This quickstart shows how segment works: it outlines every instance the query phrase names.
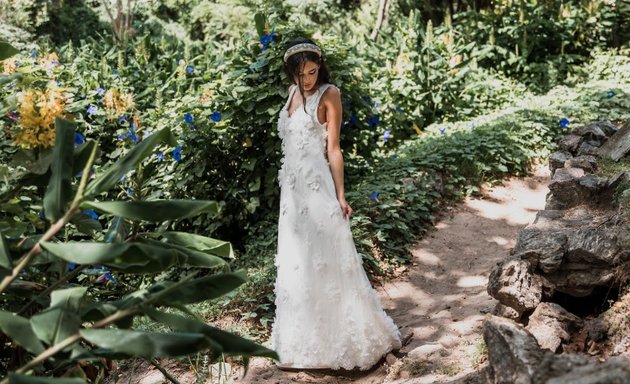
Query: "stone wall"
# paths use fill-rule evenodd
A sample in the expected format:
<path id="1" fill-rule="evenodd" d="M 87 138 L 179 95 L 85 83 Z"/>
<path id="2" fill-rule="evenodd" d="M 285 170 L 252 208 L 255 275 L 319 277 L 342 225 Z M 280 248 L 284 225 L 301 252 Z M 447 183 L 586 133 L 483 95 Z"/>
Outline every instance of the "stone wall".
<path id="1" fill-rule="evenodd" d="M 630 337 L 620 337 L 610 330 L 610 313 L 594 314 L 593 302 L 599 302 L 603 308 L 608 294 L 617 295 L 630 268 L 630 232 L 622 202 L 630 192 L 630 168 L 605 177 L 598 163 L 619 161 L 630 154 L 630 121 L 620 129 L 608 122 L 597 122 L 576 128 L 560 140 L 559 150 L 550 157 L 549 165 L 552 177 L 544 211 L 539 212 L 535 221 L 520 232 L 513 254 L 492 270 L 488 285 L 488 293 L 500 302 L 484 324 L 484 338 L 488 347 L 491 377 L 493 383 L 630 383 L 630 360 L 623 360 L 629 356 Z M 626 314 L 630 314 L 630 295 L 618 300 L 629 305 Z M 598 362 L 604 357 L 620 355 L 603 363 Z M 574 314 L 562 307 L 569 301 Z"/>

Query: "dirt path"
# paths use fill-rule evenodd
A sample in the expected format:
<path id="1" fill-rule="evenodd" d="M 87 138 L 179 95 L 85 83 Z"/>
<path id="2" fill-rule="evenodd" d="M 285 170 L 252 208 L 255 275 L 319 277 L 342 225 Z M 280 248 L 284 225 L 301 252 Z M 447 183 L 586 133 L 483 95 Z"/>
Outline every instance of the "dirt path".
<path id="1" fill-rule="evenodd" d="M 543 209 L 548 181 L 548 173 L 546 167 L 538 169 L 534 175 L 523 179 L 510 179 L 504 185 L 486 189 L 481 198 L 469 199 L 453 209 L 418 243 L 413 251 L 414 259 L 408 274 L 401 278 L 387 283 L 378 289 L 385 308 L 399 326 L 413 329 L 414 335 L 410 341 L 397 355 L 399 359 L 391 364 L 383 361 L 369 372 L 318 372 L 314 371 L 292 372 L 279 371 L 266 359 L 254 359 L 245 378 L 234 377 L 233 382 L 246 384 L 330 383 L 376 384 L 387 383 L 471 383 L 480 382 L 477 371 L 483 364 L 481 325 L 484 315 L 494 307 L 495 301 L 486 293 L 486 284 L 492 266 L 507 256 L 515 241 L 518 231 L 534 219 L 537 211 Z"/>
<path id="2" fill-rule="evenodd" d="M 486 286 L 491 268 L 507 256 L 514 246 L 518 231 L 533 220 L 537 212 L 543 208 L 549 180 L 546 167 L 541 167 L 531 177 L 508 180 L 504 185 L 486 189 L 480 198 L 469 199 L 447 212 L 435 228 L 416 244 L 412 251 L 414 258 L 405 276 L 387 283 L 378 289 L 384 307 L 404 333 L 413 330 L 413 337 L 396 355 L 396 359 L 383 360 L 370 371 L 313 371 L 289 372 L 278 370 L 269 360 L 260 358 L 252 359 L 247 377 L 242 378 L 242 368 L 235 369 L 227 380 L 209 380 L 204 382 L 215 384 L 279 384 L 302 383 L 335 384 L 355 383 L 359 384 L 484 383 L 480 370 L 484 367 L 482 347 L 481 324 L 485 314 L 493 309 L 496 301 L 487 295 Z M 132 369 L 133 383 L 151 384 L 167 382 L 159 371 L 147 364 Z M 178 365 L 167 368 L 183 383 L 196 383 L 193 372 Z"/>

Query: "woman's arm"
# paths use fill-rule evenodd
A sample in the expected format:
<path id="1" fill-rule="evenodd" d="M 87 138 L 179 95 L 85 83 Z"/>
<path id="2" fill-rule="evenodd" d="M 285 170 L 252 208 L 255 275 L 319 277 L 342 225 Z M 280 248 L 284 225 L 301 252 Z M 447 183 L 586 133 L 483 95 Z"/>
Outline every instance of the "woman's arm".
<path id="1" fill-rule="evenodd" d="M 344 168 L 343 157 L 340 145 L 340 131 L 342 115 L 342 107 L 340 93 L 336 87 L 331 87 L 323 94 L 323 102 L 325 109 L 328 135 L 327 138 L 327 154 L 336 191 L 337 198 L 339 202 L 344 218 L 349 218 L 352 212 L 351 208 L 345 200 L 344 181 Z"/>

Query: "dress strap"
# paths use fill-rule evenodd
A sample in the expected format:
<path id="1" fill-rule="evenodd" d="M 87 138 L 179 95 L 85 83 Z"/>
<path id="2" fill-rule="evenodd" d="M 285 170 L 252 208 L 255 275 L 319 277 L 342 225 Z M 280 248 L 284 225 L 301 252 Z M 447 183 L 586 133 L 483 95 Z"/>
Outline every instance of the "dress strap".
<path id="1" fill-rule="evenodd" d="M 288 108 L 294 94 L 297 88 L 298 88 L 296 84 L 292 84 L 290 88 L 288 98 L 283 108 L 285 111 Z"/>

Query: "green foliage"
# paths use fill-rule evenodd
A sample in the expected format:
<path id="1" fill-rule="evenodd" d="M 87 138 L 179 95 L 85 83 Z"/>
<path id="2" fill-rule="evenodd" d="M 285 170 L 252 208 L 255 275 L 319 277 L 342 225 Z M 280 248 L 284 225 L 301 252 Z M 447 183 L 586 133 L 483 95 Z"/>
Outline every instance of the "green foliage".
<path id="1" fill-rule="evenodd" d="M 28 236 L 2 231 L 2 262 L 0 266 L 2 305 L 0 316 L 5 348 L 11 345 L 12 355 L 23 354 L 22 367 L 15 366 L 15 357 L 7 367 L 9 375 L 2 383 L 73 382 L 66 380 L 46 380 L 24 375 L 37 367 L 37 376 L 81 373 L 81 379 L 89 379 L 81 367 L 91 366 L 101 375 L 106 366 L 98 357 L 112 359 L 173 357 L 208 352 L 213 360 L 223 355 L 277 357 L 273 351 L 207 325 L 199 320 L 160 312 L 158 308 L 177 308 L 187 314 L 186 305 L 215 299 L 232 291 L 244 283 L 247 278 L 241 273 L 224 272 L 197 277 L 198 271 L 186 269 L 180 281 L 157 279 L 143 288 L 130 286 L 127 292 L 104 293 L 97 284 L 100 278 L 116 283 L 113 273 L 120 278 L 126 273 L 138 273 L 144 276 L 167 271 L 175 264 L 181 268 L 196 267 L 216 272 L 227 265 L 222 257 L 231 256 L 231 246 L 217 240 L 196 235 L 158 230 L 135 233 L 130 237 L 122 235 L 119 223 L 122 217 L 134 222 L 142 220 L 160 222 L 180 219 L 207 211 L 217 213 L 217 203 L 205 201 L 171 201 L 97 202 L 90 199 L 104 196 L 114 185 L 108 181 L 111 177 L 141 166 L 150 152 L 143 149 L 143 142 L 153 146 L 172 137 L 168 129 L 149 136 L 113 164 L 102 168 L 93 177 L 89 171 L 97 154 L 96 145 L 88 143 L 79 144 L 92 149 L 81 174 L 74 174 L 75 124 L 58 118 L 56 122 L 56 141 L 49 164 L 48 185 L 45 198 L 31 193 L 31 198 L 44 205 L 50 226 L 42 233 L 33 233 Z M 91 232 L 91 241 L 70 228 L 69 222 L 80 212 L 81 206 L 94 208 L 117 216 L 111 220 L 107 233 L 97 230 Z M 135 316 L 146 316 L 176 331 L 167 333 L 154 333 L 130 329 Z M 38 277 L 46 284 L 42 287 L 25 279 Z M 3 221 L 10 213 L 4 203 L 0 217 Z M 17 175 L 18 182 L 28 172 Z M 57 236 L 65 231 L 64 240 Z M 102 277 L 94 280 L 94 273 Z"/>

